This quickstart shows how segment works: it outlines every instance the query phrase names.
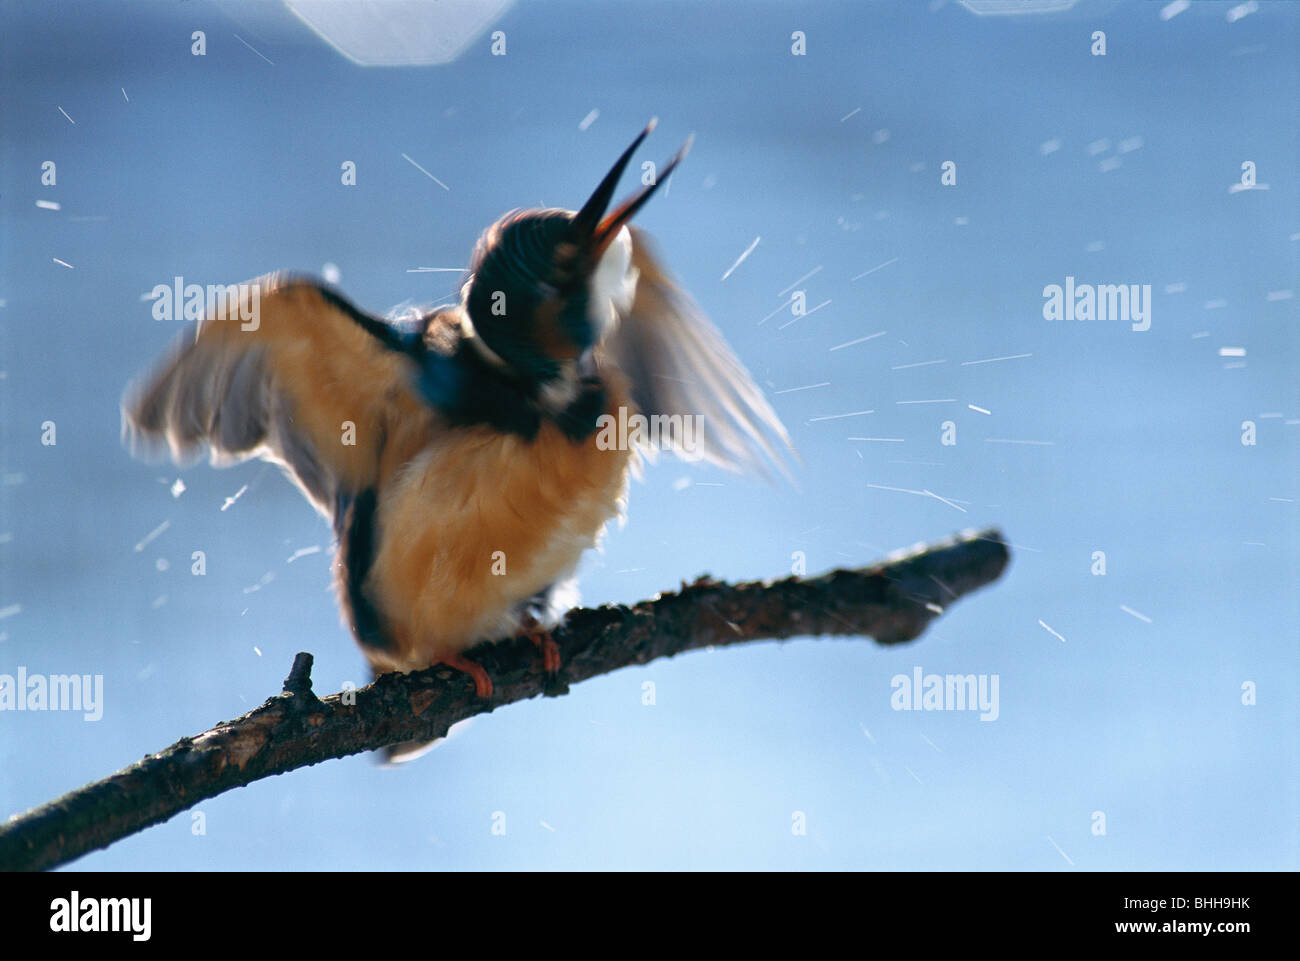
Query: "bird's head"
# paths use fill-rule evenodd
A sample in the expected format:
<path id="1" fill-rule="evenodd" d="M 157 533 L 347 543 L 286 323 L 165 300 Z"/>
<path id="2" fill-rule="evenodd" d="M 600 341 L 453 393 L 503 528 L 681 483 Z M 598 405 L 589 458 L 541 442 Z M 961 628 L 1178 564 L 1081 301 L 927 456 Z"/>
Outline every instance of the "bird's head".
<path id="1" fill-rule="evenodd" d="M 619 180 L 637 147 L 655 126 L 653 119 L 621 156 L 580 210 L 548 209 L 519 210 L 506 214 L 485 231 L 475 247 L 468 280 L 462 291 L 464 307 L 484 358 L 534 385 L 545 397 L 548 387 L 559 396 L 567 393 L 563 385 L 573 381 L 580 364 L 613 326 L 619 310 L 626 310 L 634 295 L 638 273 L 632 264 L 632 240 L 626 225 L 683 158 L 690 145 L 689 140 L 653 181 L 606 214 Z"/>

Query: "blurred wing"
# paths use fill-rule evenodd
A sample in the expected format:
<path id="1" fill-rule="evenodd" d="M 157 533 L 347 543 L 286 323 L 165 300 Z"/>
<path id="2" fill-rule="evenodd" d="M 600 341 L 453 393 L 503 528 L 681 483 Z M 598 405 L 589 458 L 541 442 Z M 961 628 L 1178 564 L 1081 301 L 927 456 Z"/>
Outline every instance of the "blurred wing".
<path id="1" fill-rule="evenodd" d="M 338 496 L 353 494 L 376 483 L 387 424 L 421 404 L 411 388 L 417 368 L 398 334 L 384 322 L 361 312 L 339 296 L 311 281 L 274 275 L 237 287 L 238 295 L 202 321 L 193 342 L 185 343 L 150 376 L 129 388 L 123 404 L 123 431 L 138 451 L 166 447 L 177 461 L 192 460 L 206 448 L 214 464 L 222 465 L 257 456 L 283 465 L 321 512 L 331 517 Z"/>
<path id="2" fill-rule="evenodd" d="M 700 435 L 692 447 L 672 442 L 675 453 L 687 460 L 703 459 L 728 469 L 766 473 L 770 463 L 788 477 L 787 458 L 796 456 L 784 426 L 734 352 L 685 291 L 681 290 L 654 257 L 646 233 L 633 227 L 632 265 L 639 271 L 634 300 L 605 342 L 605 352 L 629 379 L 632 397 L 643 415 L 699 416 Z"/>

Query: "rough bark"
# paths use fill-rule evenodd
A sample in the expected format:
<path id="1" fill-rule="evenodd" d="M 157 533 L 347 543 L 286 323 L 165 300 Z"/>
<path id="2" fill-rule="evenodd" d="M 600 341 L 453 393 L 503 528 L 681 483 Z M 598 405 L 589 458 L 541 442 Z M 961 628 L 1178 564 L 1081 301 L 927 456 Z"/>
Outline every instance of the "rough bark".
<path id="1" fill-rule="evenodd" d="M 454 723 L 539 694 L 558 695 L 582 680 L 694 649 L 752 641 L 821 636 L 870 636 L 883 645 L 913 640 L 954 600 L 999 578 L 1009 562 L 1009 550 L 997 531 L 969 532 L 862 569 L 841 569 L 816 577 L 729 584 L 703 577 L 680 589 L 634 605 L 575 609 L 554 636 L 564 664 L 553 680 L 541 675 L 536 647 L 521 639 L 481 645 L 468 655 L 488 669 L 496 687 L 490 702 L 477 699 L 470 677 L 442 666 L 406 675 L 385 674 L 364 689 L 318 698 L 311 689 L 311 654 L 298 654 L 281 693 L 247 714 L 180 741 L 112 775 L 10 819 L 0 830 L 0 870 L 39 870 L 58 866 L 164 820 L 224 791 L 305 766 L 406 741 L 443 736 Z"/>

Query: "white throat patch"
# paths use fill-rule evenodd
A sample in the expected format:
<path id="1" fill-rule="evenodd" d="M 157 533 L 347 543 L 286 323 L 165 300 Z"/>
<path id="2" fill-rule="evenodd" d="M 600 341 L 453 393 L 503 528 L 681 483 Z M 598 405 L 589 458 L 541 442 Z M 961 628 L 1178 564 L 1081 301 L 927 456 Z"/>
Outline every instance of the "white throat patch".
<path id="1" fill-rule="evenodd" d="M 632 238 L 627 227 L 623 226 L 603 254 L 589 282 L 589 315 L 597 344 L 612 330 L 620 313 L 626 313 L 634 299 L 639 272 L 631 263 L 632 249 Z"/>

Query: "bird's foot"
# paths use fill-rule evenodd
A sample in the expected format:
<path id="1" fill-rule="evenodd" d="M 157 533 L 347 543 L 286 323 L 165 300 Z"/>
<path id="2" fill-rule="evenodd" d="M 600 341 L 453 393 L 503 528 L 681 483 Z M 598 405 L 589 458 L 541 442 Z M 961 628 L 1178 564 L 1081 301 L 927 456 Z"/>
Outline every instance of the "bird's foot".
<path id="1" fill-rule="evenodd" d="M 491 699 L 493 692 L 493 683 L 486 669 L 479 664 L 470 660 L 459 654 L 455 654 L 444 657 L 438 662 L 446 665 L 454 669 L 470 675 L 474 682 L 477 696 L 482 699 Z"/>
<path id="2" fill-rule="evenodd" d="M 550 632 L 533 618 L 529 617 L 524 623 L 523 636 L 527 637 L 539 650 L 542 654 L 544 671 L 550 677 L 557 675 L 562 664 L 559 649 Z"/>

